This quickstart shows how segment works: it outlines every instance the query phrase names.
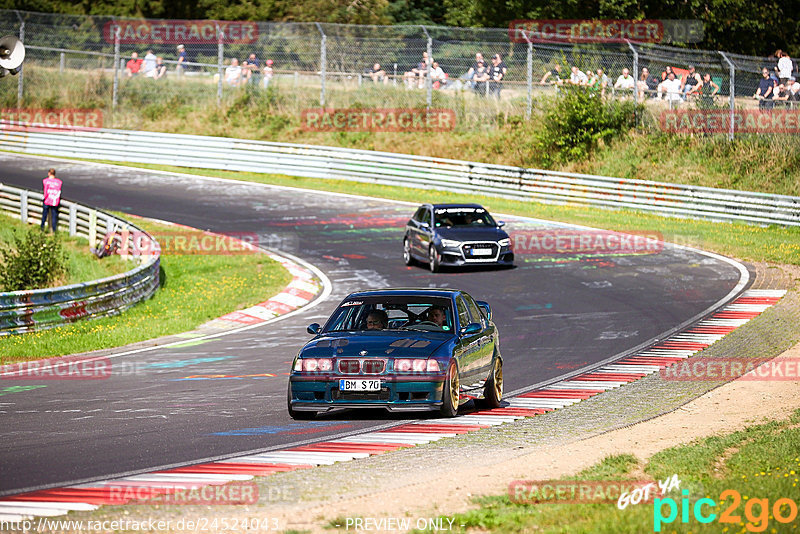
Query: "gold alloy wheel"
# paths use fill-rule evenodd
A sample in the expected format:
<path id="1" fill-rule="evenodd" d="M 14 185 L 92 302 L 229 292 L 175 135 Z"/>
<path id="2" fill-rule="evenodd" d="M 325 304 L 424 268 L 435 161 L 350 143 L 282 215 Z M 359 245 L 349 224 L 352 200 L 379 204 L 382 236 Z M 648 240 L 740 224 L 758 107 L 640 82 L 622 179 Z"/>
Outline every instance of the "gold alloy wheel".
<path id="1" fill-rule="evenodd" d="M 460 393 L 460 383 L 457 368 L 454 364 L 451 368 L 450 385 L 450 392 L 449 390 L 451 406 L 452 406 L 454 410 L 458 410 L 459 405 Z"/>
<path id="2" fill-rule="evenodd" d="M 493 377 L 493 385 L 496 398 L 498 402 L 502 400 L 503 392 L 503 377 L 502 362 L 498 357 L 495 363 Z"/>

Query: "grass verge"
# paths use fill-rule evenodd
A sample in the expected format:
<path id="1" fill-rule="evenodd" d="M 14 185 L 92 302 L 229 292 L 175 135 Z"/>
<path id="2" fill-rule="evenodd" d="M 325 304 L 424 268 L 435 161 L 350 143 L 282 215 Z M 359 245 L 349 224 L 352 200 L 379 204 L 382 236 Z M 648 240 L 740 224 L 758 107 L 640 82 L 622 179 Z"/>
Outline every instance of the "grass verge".
<path id="1" fill-rule="evenodd" d="M 23 335 L 1 337 L 0 342 L 1 364 L 116 347 L 161 336 L 174 334 L 190 330 L 210 320 L 235 310 L 264 301 L 278 292 L 290 282 L 291 276 L 281 265 L 262 254 L 246 255 L 165 255 L 161 257 L 162 286 L 153 298 L 137 305 L 120 315 L 88 321 L 81 321 L 66 326 Z M 144 229 L 151 232 L 174 232 L 174 228 L 145 221 L 136 221 Z"/>
<path id="2" fill-rule="evenodd" d="M 61 231 L 59 235 L 67 260 L 67 272 L 52 282 L 48 287 L 54 287 L 90 281 L 122 273 L 132 268 L 133 264 L 123 260 L 118 256 L 111 257 L 100 261 L 90 252 L 88 241 L 80 237 L 70 237 L 68 233 Z M 7 249 L 13 245 L 13 237 L 15 232 L 23 232 L 35 227 L 23 223 L 15 218 L 0 214 L 0 249 Z M 0 286 L 0 291 L 4 290 Z"/>
<path id="3" fill-rule="evenodd" d="M 790 419 L 751 426 L 730 434 L 711 437 L 688 444 L 667 449 L 656 454 L 643 466 L 645 478 L 661 482 L 677 474 L 681 491 L 674 489 L 663 496 L 655 494 L 665 502 L 642 503 L 619 509 L 616 503 L 558 503 L 555 497 L 547 502 L 529 503 L 514 502 L 509 495 L 476 498 L 477 508 L 454 517 L 456 529 L 501 532 L 639 533 L 644 532 L 795 532 L 798 528 L 798 484 L 800 480 L 800 427 L 800 409 Z M 611 457 L 568 480 L 641 480 L 640 461 L 629 455 Z M 696 507 L 706 517 L 714 517 L 708 524 L 701 523 L 695 513 Z M 670 521 L 670 499 L 674 500 L 677 515 Z M 695 507 L 699 499 L 711 499 L 713 503 L 706 501 Z M 791 520 L 782 523 L 779 518 Z"/>
<path id="4" fill-rule="evenodd" d="M 746 261 L 786 264 L 800 264 L 800 227 L 762 227 L 738 223 L 720 223 L 709 221 L 665 217 L 629 210 L 618 210 L 591 208 L 580 206 L 540 204 L 473 195 L 344 181 L 201 169 L 188 169 L 169 166 L 131 163 L 127 166 L 270 184 L 417 202 L 479 202 L 491 211 L 583 225 L 617 231 L 659 232 L 665 241 L 699 248 Z"/>

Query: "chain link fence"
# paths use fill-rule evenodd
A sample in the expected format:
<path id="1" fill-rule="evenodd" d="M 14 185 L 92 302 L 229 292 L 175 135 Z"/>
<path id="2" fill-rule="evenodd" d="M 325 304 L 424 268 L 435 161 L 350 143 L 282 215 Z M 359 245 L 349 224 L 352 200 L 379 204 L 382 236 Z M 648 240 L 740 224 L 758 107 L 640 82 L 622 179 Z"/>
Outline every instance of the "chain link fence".
<path id="1" fill-rule="evenodd" d="M 137 128 L 144 122 L 165 121 L 164 131 L 171 131 L 164 109 L 185 117 L 199 106 L 222 105 L 231 118 L 240 107 L 246 121 L 246 104 L 256 101 L 280 114 L 298 117 L 309 108 L 364 109 L 381 108 L 454 110 L 457 129 L 485 129 L 514 116 L 528 120 L 569 80 L 588 86 L 609 98 L 636 98 L 646 106 L 650 123 L 657 123 L 666 111 L 705 108 L 730 111 L 760 108 L 755 97 L 763 66 L 772 69 L 776 60 L 711 51 L 685 49 L 652 44 L 531 42 L 510 36 L 508 29 L 461 28 L 420 26 L 368 26 L 316 23 L 292 23 L 146 20 L 62 15 L 0 10 L 0 35 L 17 35 L 24 41 L 27 53 L 24 69 L 16 78 L 0 82 L 0 108 L 56 107 L 95 108 L 104 110 L 104 127 Z M 709 74 L 710 89 L 686 94 L 685 85 L 693 89 L 691 65 L 700 77 Z M 204 132 L 224 135 L 223 125 L 203 124 Z M 499 82 L 483 72 L 496 66 L 505 73 Z M 687 83 L 667 83 L 670 69 Z M 135 53 L 142 62 L 138 68 L 130 61 Z M 726 133 L 734 135 L 732 119 Z"/>

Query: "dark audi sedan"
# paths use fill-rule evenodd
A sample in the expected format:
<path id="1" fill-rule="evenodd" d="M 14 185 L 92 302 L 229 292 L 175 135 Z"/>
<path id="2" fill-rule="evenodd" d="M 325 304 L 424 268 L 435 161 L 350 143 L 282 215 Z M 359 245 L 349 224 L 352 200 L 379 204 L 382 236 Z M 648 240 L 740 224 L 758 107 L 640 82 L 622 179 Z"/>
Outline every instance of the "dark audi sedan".
<path id="1" fill-rule="evenodd" d="M 480 400 L 490 408 L 499 407 L 503 393 L 503 363 L 499 348 L 499 335 L 493 321 L 488 303 L 476 301 L 466 292 L 449 289 L 388 289 L 354 293 L 345 298 L 322 327 L 316 323 L 309 326 L 308 331 L 316 336 L 301 349 L 293 363 L 289 379 L 288 408 L 290 416 L 296 419 L 313 418 L 316 413 L 337 408 L 383 408 L 393 411 L 420 411 L 437 410 L 445 417 L 455 417 L 460 404 L 470 399 Z"/>
<path id="2" fill-rule="evenodd" d="M 403 244 L 404 261 L 409 266 L 416 260 L 428 264 L 432 272 L 437 272 L 441 266 L 457 266 L 491 264 L 503 266 L 513 266 L 514 256 L 509 236 L 502 228 L 505 222 L 496 222 L 486 209 L 477 204 L 425 204 L 420 206 L 407 224 Z"/>

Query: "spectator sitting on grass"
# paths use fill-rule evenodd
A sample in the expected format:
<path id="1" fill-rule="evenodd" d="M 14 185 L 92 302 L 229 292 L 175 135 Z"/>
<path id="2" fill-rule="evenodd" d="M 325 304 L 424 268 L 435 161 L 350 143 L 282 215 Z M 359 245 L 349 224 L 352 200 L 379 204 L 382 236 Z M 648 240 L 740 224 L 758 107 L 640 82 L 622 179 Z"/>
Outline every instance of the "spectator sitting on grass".
<path id="1" fill-rule="evenodd" d="M 643 102 L 648 96 L 648 94 L 653 94 L 657 89 L 659 82 L 655 76 L 650 75 L 649 69 L 646 67 L 642 67 L 640 78 L 637 82 L 638 94 L 638 101 Z"/>
<path id="2" fill-rule="evenodd" d="M 241 83 L 242 77 L 242 69 L 239 65 L 238 59 L 234 58 L 230 61 L 230 66 L 226 68 L 225 73 L 225 82 L 229 85 L 233 87 L 239 87 Z"/>
<path id="3" fill-rule="evenodd" d="M 430 76 L 435 89 L 446 85 L 447 81 L 447 76 L 439 65 L 435 60 L 432 65 Z"/>
<path id="4" fill-rule="evenodd" d="M 623 68 L 622 73 L 617 79 L 614 85 L 614 89 L 629 90 L 633 90 L 635 86 L 635 81 L 631 75 L 628 68 Z"/>
<path id="5" fill-rule="evenodd" d="M 695 91 L 695 87 L 702 83 L 702 80 L 700 76 L 696 71 L 694 65 L 688 65 L 688 73 L 682 77 L 681 82 L 681 91 L 684 97 L 690 93 Z"/>
<path id="6" fill-rule="evenodd" d="M 800 102 L 800 83 L 797 82 L 795 77 L 790 77 L 787 81 L 787 91 L 789 92 L 789 96 L 788 101 L 793 103 L 794 102 Z M 792 104 L 793 107 L 797 104 Z"/>
<path id="7" fill-rule="evenodd" d="M 419 78 L 418 85 L 419 89 L 424 87 L 424 82 L 431 60 L 428 56 L 427 52 L 422 52 L 422 61 L 419 62 L 417 66 L 404 73 L 404 80 L 408 88 L 413 88 L 415 84 L 415 79 Z"/>
<path id="8" fill-rule="evenodd" d="M 669 72 L 674 72 L 671 66 L 667 65 L 664 71 L 662 71 L 661 76 L 661 82 L 665 81 L 668 77 Z"/>
<path id="9" fill-rule="evenodd" d="M 142 71 L 145 77 L 155 78 L 156 72 L 157 57 L 155 55 L 152 50 L 148 50 L 147 54 L 145 56 L 142 68 Z"/>
<path id="10" fill-rule="evenodd" d="M 697 86 L 691 94 L 696 94 L 699 96 L 698 107 L 702 109 L 711 109 L 714 105 L 714 98 L 721 88 L 712 79 L 710 73 L 704 73 L 701 84 Z"/>
<path id="11" fill-rule="evenodd" d="M 487 70 L 490 78 L 489 87 L 489 92 L 494 95 L 499 99 L 502 88 L 502 82 L 507 72 L 507 66 L 502 61 L 500 54 L 495 54 L 492 58 L 492 65 L 489 66 Z"/>
<path id="12" fill-rule="evenodd" d="M 548 83 L 552 85 L 560 85 L 564 82 L 561 77 L 561 64 L 556 63 L 552 69 L 546 72 L 539 82 L 539 85 L 544 85 Z"/>
<path id="13" fill-rule="evenodd" d="M 770 70 L 765 66 L 762 70 L 762 78 L 759 83 L 756 93 L 752 96 L 759 101 L 759 109 L 772 109 L 773 105 L 772 96 L 776 86 L 774 81 L 770 75 Z"/>
<path id="14" fill-rule="evenodd" d="M 126 74 L 129 79 L 140 72 L 143 61 L 142 59 L 139 59 L 137 52 L 132 52 L 131 59 L 127 61 L 126 66 Z"/>
<path id="15" fill-rule="evenodd" d="M 369 72 L 369 76 L 375 84 L 381 82 L 385 85 L 388 84 L 388 78 L 387 74 L 384 70 L 379 63 L 375 63 L 372 68 Z"/>
<path id="16" fill-rule="evenodd" d="M 167 66 L 163 62 L 163 58 L 158 56 L 156 64 L 154 79 L 160 79 L 166 76 L 167 70 Z"/>
<path id="17" fill-rule="evenodd" d="M 605 91 L 607 86 L 609 82 L 609 78 L 604 72 L 602 68 L 598 68 L 596 72 L 592 74 L 588 85 L 591 90 L 600 91 L 601 95 L 605 95 Z"/>
<path id="18" fill-rule="evenodd" d="M 584 86 L 588 84 L 588 78 L 586 74 L 580 70 L 577 66 L 573 65 L 571 68 L 571 72 L 569 80 L 569 83 L 573 85 L 579 85 Z"/>
<path id="19" fill-rule="evenodd" d="M 790 96 L 791 96 L 785 85 L 781 83 L 773 93 L 773 102 L 775 106 L 786 106 Z"/>
<path id="20" fill-rule="evenodd" d="M 258 84 L 260 80 L 259 79 L 261 75 L 260 62 L 257 58 L 255 53 L 250 53 L 247 59 L 243 62 L 242 71 L 245 79 L 245 83 L 253 83 Z"/>

